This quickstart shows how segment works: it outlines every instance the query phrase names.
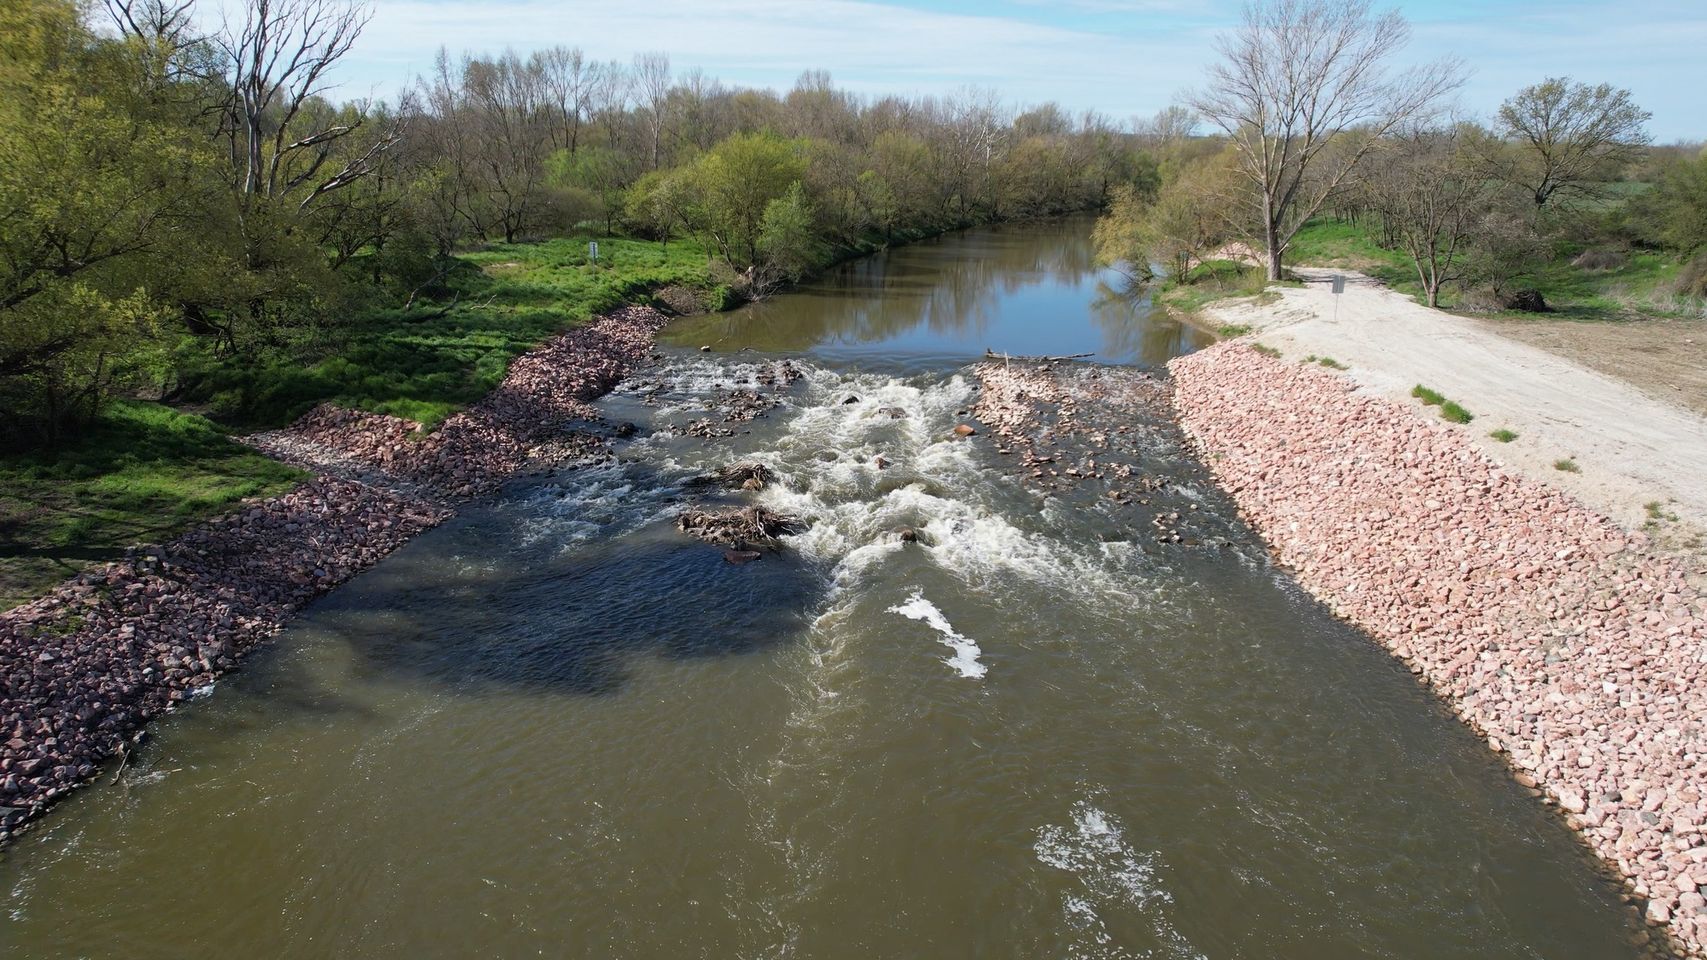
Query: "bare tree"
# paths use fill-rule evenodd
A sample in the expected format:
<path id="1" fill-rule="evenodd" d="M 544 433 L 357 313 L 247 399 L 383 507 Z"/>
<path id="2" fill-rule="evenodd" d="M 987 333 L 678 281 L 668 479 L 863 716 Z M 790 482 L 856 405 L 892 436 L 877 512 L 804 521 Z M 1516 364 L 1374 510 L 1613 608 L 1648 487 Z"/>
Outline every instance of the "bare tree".
<path id="1" fill-rule="evenodd" d="M 588 114 L 592 85 L 596 80 L 597 63 L 588 64 L 581 49 L 557 46 L 534 54 L 532 59 L 542 76 L 547 96 L 558 116 L 559 126 L 552 131 L 553 145 L 573 153 L 578 149 L 581 127 Z"/>
<path id="2" fill-rule="evenodd" d="M 1498 133 L 1516 145 L 1516 150 L 1495 150 L 1490 157 L 1492 175 L 1529 193 L 1538 211 L 1557 195 L 1589 192 L 1593 183 L 1611 178 L 1621 167 L 1639 158 L 1650 138 L 1644 127 L 1652 115 L 1635 104 L 1629 90 L 1571 82 L 1569 78 L 1553 78 L 1526 88 L 1501 105 L 1498 115 Z"/>
<path id="3" fill-rule="evenodd" d="M 662 136 L 670 90 L 670 61 L 667 54 L 660 52 L 651 52 L 634 55 L 634 78 L 640 95 L 646 107 L 648 128 L 651 144 L 651 169 L 658 169 L 660 165 Z"/>
<path id="4" fill-rule="evenodd" d="M 524 63 L 512 50 L 494 59 L 466 57 L 462 63 L 461 96 L 468 110 L 464 120 L 474 138 L 469 152 L 493 210 L 496 228 L 506 242 L 513 242 L 533 228 L 545 185 L 546 165 L 551 146 L 545 107 L 547 92 L 544 75 L 537 60 Z"/>
<path id="5" fill-rule="evenodd" d="M 1396 126 L 1426 113 L 1463 82 L 1457 62 L 1445 59 L 1392 76 L 1386 62 L 1409 41 L 1409 24 L 1395 11 L 1375 15 L 1368 0 L 1270 0 L 1246 6 L 1241 29 L 1218 43 L 1223 60 L 1210 68 L 1208 86 L 1191 97 L 1189 107 L 1227 135 L 1241 158 L 1241 172 L 1254 187 L 1263 230 L 1269 279 L 1281 279 L 1283 256 L 1297 230 L 1349 179 L 1365 156 Z"/>
<path id="6" fill-rule="evenodd" d="M 1170 105 L 1148 118 L 1134 117 L 1132 121 L 1133 132 L 1142 145 L 1154 149 L 1165 147 L 1190 137 L 1201 121 L 1189 108 L 1179 105 Z"/>
<path id="7" fill-rule="evenodd" d="M 1490 186 L 1467 151 L 1462 126 L 1443 129 L 1416 129 L 1397 138 L 1392 158 L 1365 182 L 1364 193 L 1388 231 L 1413 261 L 1429 307 L 1438 307 L 1441 287 L 1463 277 L 1466 257 L 1490 203 Z"/>
<path id="8" fill-rule="evenodd" d="M 305 188 L 299 208 L 370 173 L 378 156 L 401 139 L 400 128 L 376 139 L 366 151 L 346 160 L 328 176 L 319 176 L 332 152 L 331 143 L 352 133 L 365 119 L 365 110 L 358 110 L 352 118 L 313 108 L 327 89 L 329 70 L 349 52 L 369 18 L 366 8 L 351 0 L 247 0 L 241 24 L 226 23 L 212 40 L 227 60 L 232 94 L 228 131 L 239 191 L 246 197 L 277 198 Z"/>
<path id="9" fill-rule="evenodd" d="M 154 83 L 162 85 L 179 79 L 185 71 L 180 53 L 199 39 L 192 33 L 194 0 L 106 0 L 105 7 L 109 19 L 120 36 L 139 43 L 145 52 L 157 58 L 148 64 L 147 76 Z"/>
<path id="10" fill-rule="evenodd" d="M 626 137 L 625 120 L 635 80 L 619 61 L 612 60 L 596 66 L 596 72 L 588 93 L 589 116 L 603 125 L 606 136 L 606 145 L 613 150 L 620 148 Z"/>

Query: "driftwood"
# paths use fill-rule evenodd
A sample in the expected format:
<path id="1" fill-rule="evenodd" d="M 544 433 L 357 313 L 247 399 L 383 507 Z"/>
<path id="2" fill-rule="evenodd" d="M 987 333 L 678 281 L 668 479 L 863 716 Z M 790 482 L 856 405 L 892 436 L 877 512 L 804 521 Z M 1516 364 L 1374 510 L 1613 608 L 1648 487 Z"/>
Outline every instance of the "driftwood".
<path id="1" fill-rule="evenodd" d="M 1011 355 L 1003 353 L 999 354 L 988 348 L 985 355 L 987 359 L 998 359 L 1007 361 L 1038 362 L 1042 363 L 1067 361 L 1092 357 L 1096 355 L 1094 352 L 1059 356 L 1035 356 Z"/>
<path id="2" fill-rule="evenodd" d="M 729 508 L 718 510 L 690 508 L 678 515 L 676 525 L 682 531 L 701 540 L 738 549 L 749 543 L 774 541 L 783 535 L 802 532 L 807 524 L 799 518 L 773 512 L 761 506 L 754 505 L 741 508 Z"/>
<path id="3" fill-rule="evenodd" d="M 716 486 L 752 490 L 762 489 L 774 479 L 774 475 L 768 466 L 760 463 L 743 462 L 730 465 L 714 472 L 693 478 L 689 483 L 698 486 Z"/>

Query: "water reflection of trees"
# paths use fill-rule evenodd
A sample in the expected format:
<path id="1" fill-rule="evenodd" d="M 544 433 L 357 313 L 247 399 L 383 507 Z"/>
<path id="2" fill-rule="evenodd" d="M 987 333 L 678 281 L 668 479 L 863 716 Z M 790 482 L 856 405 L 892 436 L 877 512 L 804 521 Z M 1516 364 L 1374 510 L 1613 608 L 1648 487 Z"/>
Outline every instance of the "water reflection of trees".
<path id="1" fill-rule="evenodd" d="M 1101 332 L 1103 345 L 1101 355 L 1106 358 L 1132 358 L 1146 366 L 1162 366 L 1169 358 L 1200 348 L 1212 339 L 1194 327 L 1165 313 L 1152 311 L 1151 287 L 1126 276 L 1116 276 L 1096 284 L 1096 298 L 1090 303 L 1091 319 Z"/>
<path id="2" fill-rule="evenodd" d="M 786 296 L 679 327 L 674 339 L 734 342 L 764 350 L 800 351 L 822 343 L 867 343 L 898 338 L 916 330 L 965 339 L 985 333 L 999 314 L 1003 300 L 1044 284 L 1074 288 L 1098 271 L 1089 234 L 1083 221 L 1070 220 L 1041 225 L 1027 224 L 976 230 L 941 240 L 926 241 L 851 262 Z M 1167 342 L 1177 331 L 1152 335 L 1142 332 L 1139 309 L 1148 307 L 1148 298 L 1121 304 L 1111 295 L 1106 305 L 1092 308 L 1108 336 L 1111 356 L 1166 357 L 1147 345 L 1135 350 L 1132 345 Z"/>

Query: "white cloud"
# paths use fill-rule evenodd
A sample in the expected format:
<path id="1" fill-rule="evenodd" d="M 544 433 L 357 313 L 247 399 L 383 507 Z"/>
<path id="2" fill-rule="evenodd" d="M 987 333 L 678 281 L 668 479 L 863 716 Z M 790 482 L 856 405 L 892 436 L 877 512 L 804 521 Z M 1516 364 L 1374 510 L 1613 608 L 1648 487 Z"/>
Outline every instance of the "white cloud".
<path id="1" fill-rule="evenodd" d="M 1185 78 L 1196 77 L 1209 51 L 1206 43 L 1182 44 L 1169 35 L 1116 36 L 1004 17 L 931 12 L 862 0 L 736 0 L 714 4 L 674 0 L 644 3 L 443 0 L 377 0 L 374 15 L 345 74 L 346 91 L 394 90 L 429 67 L 436 48 L 494 52 L 510 46 L 522 52 L 558 44 L 581 47 L 591 58 L 627 60 L 635 51 L 663 50 L 678 70 L 698 67 L 731 83 L 787 87 L 801 70 L 830 69 L 837 83 L 863 93 L 942 93 L 971 83 L 995 88 L 1011 100 L 1030 103 L 1053 98 L 1074 109 L 1095 108 L 1115 116 L 1163 107 Z"/>
<path id="2" fill-rule="evenodd" d="M 1211 36 L 1237 19 L 1234 0 L 1192 3 L 1190 13 L 1178 12 L 1180 0 L 1019 0 L 995 7 L 1008 15 L 935 12 L 871 0 L 656 0 L 644 3 L 598 0 L 375 0 L 372 21 L 343 73 L 345 95 L 393 92 L 430 67 L 435 50 L 495 52 L 510 46 L 522 52 L 558 44 L 581 47 L 591 57 L 627 61 L 635 51 L 666 50 L 678 71 L 696 67 L 735 85 L 788 87 L 803 69 L 829 69 L 838 84 L 864 94 L 946 93 L 970 84 L 993 87 L 1014 104 L 1056 100 L 1072 110 L 1095 109 L 1117 118 L 1154 112 L 1197 81 L 1212 55 Z M 1697 0 L 1660 0 L 1639 4 L 1610 0 L 1480 7 L 1449 15 L 1438 5 L 1411 4 L 1416 30 L 1408 55 L 1418 60 L 1456 53 L 1476 71 L 1462 98 L 1469 111 L 1486 115 L 1516 89 L 1552 74 L 1628 86 L 1654 115 L 1653 130 L 1660 139 L 1707 136 L 1707 113 L 1697 101 L 1707 82 L 1707 8 Z"/>

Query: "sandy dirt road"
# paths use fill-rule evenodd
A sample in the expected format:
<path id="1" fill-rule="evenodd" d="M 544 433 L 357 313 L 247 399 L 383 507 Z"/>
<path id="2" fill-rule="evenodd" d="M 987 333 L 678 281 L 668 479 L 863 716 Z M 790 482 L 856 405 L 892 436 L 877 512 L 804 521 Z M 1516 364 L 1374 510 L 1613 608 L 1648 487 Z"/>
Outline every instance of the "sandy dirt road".
<path id="1" fill-rule="evenodd" d="M 1460 428 L 1494 458 L 1532 478 L 1566 491 L 1632 530 L 1647 528 L 1660 546 L 1694 556 L 1699 571 L 1707 537 L 1707 418 L 1556 354 L 1500 336 L 1483 323 L 1427 308 L 1361 274 L 1299 267 L 1304 287 L 1271 287 L 1280 300 L 1262 304 L 1248 300 L 1209 305 L 1202 318 L 1211 325 L 1248 325 L 1255 339 L 1298 361 L 1312 354 L 1342 362 L 1361 388 L 1420 405 L 1408 395 L 1420 383 L 1463 405 L 1476 415 L 1473 422 Z M 1335 272 L 1347 276 L 1345 292 L 1336 298 L 1328 282 Z M 1520 435 L 1510 443 L 1496 442 L 1488 433 L 1502 427 Z M 1581 473 L 1561 472 L 1554 463 L 1573 459 Z M 1660 503 L 1657 520 L 1646 505 Z"/>

